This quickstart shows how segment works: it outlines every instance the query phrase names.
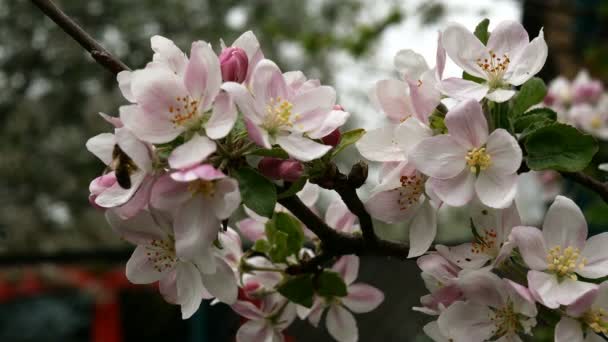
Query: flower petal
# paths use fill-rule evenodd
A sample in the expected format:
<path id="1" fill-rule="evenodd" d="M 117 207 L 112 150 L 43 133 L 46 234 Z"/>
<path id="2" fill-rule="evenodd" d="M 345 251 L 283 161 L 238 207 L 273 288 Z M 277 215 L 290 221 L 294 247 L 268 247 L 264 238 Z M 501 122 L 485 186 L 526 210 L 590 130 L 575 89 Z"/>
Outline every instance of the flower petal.
<path id="1" fill-rule="evenodd" d="M 488 77 L 477 64 L 478 58 L 487 58 L 488 51 L 478 38 L 473 35 L 467 28 L 460 24 L 452 23 L 442 32 L 442 44 L 449 57 L 460 67 L 468 73 L 474 76 L 484 78 Z"/>
<path id="2" fill-rule="evenodd" d="M 101 133 L 89 139 L 86 143 L 86 148 L 97 157 L 105 164 L 108 165 L 112 163 L 113 157 L 113 153 L 114 147 L 116 143 L 115 135 L 111 133 Z"/>
<path id="3" fill-rule="evenodd" d="M 600 288 L 590 291 L 586 293 L 573 303 L 567 307 L 566 313 L 570 316 L 576 318 L 580 317 L 586 313 L 587 311 L 591 309 L 595 301 L 598 296 Z"/>
<path id="4" fill-rule="evenodd" d="M 509 100 L 515 95 L 516 91 L 511 89 L 495 89 L 487 94 L 485 97 L 490 100 L 498 103 L 502 103 L 507 101 Z"/>
<path id="5" fill-rule="evenodd" d="M 275 342 L 273 339 L 274 331 L 271 327 L 266 321 L 262 320 L 253 320 L 247 322 L 242 325 L 237 332 L 236 339 L 237 342 L 253 342 L 251 341 Z"/>
<path id="6" fill-rule="evenodd" d="M 232 178 L 224 178 L 215 183 L 215 190 L 218 195 L 211 198 L 211 205 L 215 214 L 218 219 L 223 220 L 228 219 L 241 203 L 241 198 L 238 184 L 236 180 Z"/>
<path id="7" fill-rule="evenodd" d="M 547 266 L 546 258 L 547 254 L 547 250 L 543 236 L 541 231 L 535 227 L 519 226 L 513 228 L 510 237 L 516 244 L 527 266 L 534 270 L 545 270 Z"/>
<path id="8" fill-rule="evenodd" d="M 487 48 L 499 57 L 503 57 L 504 54 L 512 58 L 517 55 L 529 44 L 529 36 L 522 24 L 516 21 L 506 20 L 499 23 L 492 31 L 487 43 Z"/>
<path id="9" fill-rule="evenodd" d="M 243 85 L 238 83 L 232 82 L 227 82 L 223 84 L 221 88 L 230 94 L 232 98 L 236 103 L 239 109 L 243 114 L 245 118 L 249 118 L 259 124 L 263 119 L 262 113 L 259 113 L 257 108 L 251 95 L 248 89 Z"/>
<path id="10" fill-rule="evenodd" d="M 446 95 L 457 100 L 463 100 L 472 99 L 477 101 L 481 101 L 486 96 L 489 91 L 489 86 L 484 83 L 479 84 L 475 82 L 458 78 L 448 78 L 441 81 L 438 86 L 439 90 Z"/>
<path id="11" fill-rule="evenodd" d="M 583 334 L 583 330 L 580 322 L 574 319 L 567 317 L 562 317 L 555 327 L 555 342 L 584 342 Z"/>
<path id="12" fill-rule="evenodd" d="M 153 60 L 161 63 L 177 74 L 182 74 L 188 61 L 186 56 L 171 40 L 161 36 L 156 35 L 150 38 L 152 50 L 155 52 Z"/>
<path id="13" fill-rule="evenodd" d="M 458 302 L 454 303 L 441 313 L 438 320 L 438 324 L 443 334 L 454 341 L 486 341 L 493 335 L 495 328 L 495 324 L 490 319 L 493 313 L 487 306 L 464 302 Z"/>
<path id="14" fill-rule="evenodd" d="M 419 256 L 426 252 L 430 247 L 435 238 L 437 230 L 437 209 L 427 198 L 418 209 L 409 226 L 409 243 L 410 247 L 407 258 L 410 258 Z"/>
<path id="15" fill-rule="evenodd" d="M 521 165 L 522 156 L 522 152 L 516 139 L 504 129 L 497 129 L 491 133 L 487 140 L 486 150 L 491 158 L 491 164 L 489 170 L 498 174 L 506 175 L 515 173 Z"/>
<path id="16" fill-rule="evenodd" d="M 148 255 L 149 251 L 147 247 L 143 245 L 138 245 L 131 256 L 126 265 L 126 277 L 131 283 L 138 284 L 147 284 L 155 282 L 164 277 L 172 268 L 164 268 L 159 272 L 155 267 L 155 262 L 151 261 Z"/>
<path id="17" fill-rule="evenodd" d="M 441 332 L 437 321 L 432 321 L 424 326 L 423 329 L 424 333 L 435 342 L 450 342 L 450 340 L 444 336 Z"/>
<path id="18" fill-rule="evenodd" d="M 193 264 L 182 262 L 178 264 L 176 278 L 178 302 L 181 305 L 182 319 L 190 318 L 199 308 L 203 298 L 204 289 L 201 278 L 201 275 L 199 271 Z"/>
<path id="19" fill-rule="evenodd" d="M 247 301 L 241 301 L 239 300 L 232 304 L 231 307 L 237 314 L 247 319 L 252 320 L 258 320 L 263 319 L 264 315 L 262 311 L 251 302 Z"/>
<path id="20" fill-rule="evenodd" d="M 449 135 L 461 145 L 468 149 L 480 147 L 485 144 L 488 138 L 488 125 L 480 104 L 476 101 L 472 100 L 466 100 L 461 102 L 448 111 L 445 118 L 445 124 L 448 130 Z"/>
<path id="21" fill-rule="evenodd" d="M 212 139 L 219 139 L 225 137 L 232 129 L 237 119 L 238 113 L 230 95 L 226 92 L 221 92 L 215 99 L 213 110 L 211 116 L 205 125 L 205 133 Z"/>
<path id="22" fill-rule="evenodd" d="M 436 245 L 435 248 L 440 255 L 463 269 L 477 269 L 486 265 L 491 258 L 488 254 L 482 253 L 476 253 L 473 251 L 473 247 L 471 243 L 465 243 L 454 246 L 450 246 Z"/>
<path id="23" fill-rule="evenodd" d="M 417 202 L 410 205 L 403 202 L 404 193 L 403 193 L 401 188 L 392 189 L 384 191 L 380 191 L 372 195 L 365 203 L 365 207 L 372 217 L 387 223 L 391 223 L 402 222 L 412 217 L 417 211 L 419 207 L 419 203 Z"/>
<path id="24" fill-rule="evenodd" d="M 362 156 L 371 161 L 402 161 L 406 159 L 406 153 L 396 142 L 395 137 L 396 126 L 392 125 L 389 125 L 384 127 L 367 131 L 365 135 L 355 144 Z"/>
<path id="25" fill-rule="evenodd" d="M 359 266 L 359 258 L 355 255 L 346 255 L 340 258 L 333 266 L 331 271 L 337 272 L 342 278 L 347 285 L 351 285 L 358 276 Z"/>
<path id="26" fill-rule="evenodd" d="M 270 138 L 268 132 L 264 129 L 257 125 L 251 120 L 246 117 L 244 118 L 246 129 L 247 127 L 248 134 L 251 140 L 255 142 L 258 145 L 267 149 L 270 149 L 272 146 L 270 142 Z"/>
<path id="27" fill-rule="evenodd" d="M 218 57 L 211 48 L 209 44 L 203 41 L 192 42 L 191 49 L 190 59 L 188 63 L 184 77 L 184 82 L 191 96 L 202 101 L 199 105 L 201 109 L 205 111 L 209 109 L 212 103 L 219 92 L 222 81 L 220 65 Z"/>
<path id="28" fill-rule="evenodd" d="M 211 274 L 203 273 L 201 274 L 203 285 L 209 292 L 209 293 L 222 302 L 230 305 L 235 303 L 237 298 L 238 290 L 235 274 L 228 264 L 221 259 L 216 257 L 216 268 L 215 273 L 209 273 Z"/>
<path id="29" fill-rule="evenodd" d="M 272 99 L 276 99 L 280 97 L 285 100 L 291 99 L 290 98 L 284 78 L 278 66 L 273 62 L 267 59 L 264 59 L 258 63 L 252 75 L 251 89 L 257 104 L 263 106 L 267 104 Z"/>
<path id="30" fill-rule="evenodd" d="M 358 331 L 357 324 L 352 314 L 339 305 L 331 305 L 327 314 L 326 323 L 328 331 L 333 338 L 340 342 L 356 342 L 358 339 Z"/>
<path id="31" fill-rule="evenodd" d="M 241 234 L 245 236 L 249 241 L 254 242 L 264 237 L 265 231 L 265 223 L 257 221 L 251 218 L 247 218 L 237 222 L 237 226 Z"/>
<path id="32" fill-rule="evenodd" d="M 116 78 L 119 85 L 119 88 L 124 98 L 128 101 L 132 103 L 136 103 L 136 100 L 132 93 L 131 86 L 132 75 L 132 71 L 128 70 L 123 70 L 116 75 Z"/>
<path id="33" fill-rule="evenodd" d="M 423 140 L 423 139 L 434 136 L 431 128 L 415 117 L 411 117 L 395 127 L 393 134 L 393 139 L 407 155 L 411 151 Z"/>
<path id="34" fill-rule="evenodd" d="M 138 105 L 129 105 L 119 107 L 120 118 L 126 128 L 133 132 L 138 138 L 144 141 L 152 143 L 165 143 L 173 140 L 185 130 L 181 126 L 175 127 L 168 119 L 150 115 L 148 115 L 142 111 Z"/>
<path id="35" fill-rule="evenodd" d="M 587 236 L 587 224 L 584 215 L 578 206 L 570 199 L 563 196 L 557 196 L 552 204 L 549 208 L 546 214 L 543 225 L 543 236 L 548 248 L 559 246 L 566 248 L 569 246 L 583 250 Z"/>
<path id="36" fill-rule="evenodd" d="M 216 143 L 205 136 L 201 136 L 196 132 L 190 140 L 174 149 L 168 159 L 170 167 L 174 169 L 184 169 L 195 165 L 203 161 L 216 150 Z"/>
<path id="37" fill-rule="evenodd" d="M 475 191 L 475 175 L 467 169 L 465 169 L 453 178 L 445 179 L 430 178 L 428 182 L 433 191 L 442 201 L 451 206 L 459 207 L 468 203 L 473 199 Z"/>
<path id="38" fill-rule="evenodd" d="M 197 266 L 204 273 L 212 273 L 216 266 L 211 250 L 213 242 L 216 238 L 220 228 L 220 222 L 216 217 L 211 209 L 197 196 L 183 204 L 178 210 L 175 216 L 174 228 L 176 256 L 181 259 L 195 262 Z"/>
<path id="39" fill-rule="evenodd" d="M 434 70 L 429 70 L 422 75 L 422 79 L 418 81 L 410 80 L 407 81 L 409 87 L 411 100 L 415 111 L 415 117 L 425 123 L 428 123 L 428 118 L 439 104 L 441 99 L 441 93 L 438 89 L 436 76 Z"/>
<path id="40" fill-rule="evenodd" d="M 505 208 L 509 206 L 515 197 L 517 186 L 518 175 L 515 173 L 508 175 L 501 175 L 491 171 L 494 171 L 489 169 L 480 173 L 475 183 L 475 189 L 478 196 L 482 203 L 493 208 Z"/>
<path id="41" fill-rule="evenodd" d="M 417 169 L 421 172 L 431 177 L 441 179 L 449 179 L 458 176 L 463 170 L 471 173 L 465 166 L 466 162 L 465 158 L 467 150 L 456 141 L 453 137 L 446 135 L 440 135 L 428 138 L 423 140 L 409 153 L 409 157 Z"/>
<path id="42" fill-rule="evenodd" d="M 111 208 L 119 206 L 124 204 L 131 199 L 138 189 L 146 177 L 146 173 L 140 170 L 130 175 L 131 183 L 131 187 L 127 189 L 122 188 L 117 182 L 109 188 L 104 191 L 95 198 L 95 203 L 100 206 L 106 208 Z"/>
<path id="43" fill-rule="evenodd" d="M 152 162 L 150 150 L 146 144 L 136 138 L 136 137 L 132 132 L 125 128 L 120 128 L 115 130 L 115 134 L 116 142 L 124 153 L 128 155 L 140 170 L 141 169 L 146 172 L 152 172 Z"/>
<path id="44" fill-rule="evenodd" d="M 570 305 L 587 293 L 596 289 L 597 285 L 567 278 L 559 281 L 555 275 L 532 270 L 528 272 L 527 280 L 529 288 L 534 297 L 541 303 L 551 309 L 555 309 L 562 305 Z"/>
<path id="45" fill-rule="evenodd" d="M 503 291 L 504 291 L 503 284 L 501 278 L 485 269 L 473 270 L 469 272 L 464 272 L 460 275 L 457 283 L 464 295 L 470 302 L 484 306 L 488 306 L 494 308 L 500 308 L 506 304 Z"/>
<path id="46" fill-rule="evenodd" d="M 332 148 L 332 146 L 321 144 L 297 134 L 294 133 L 288 136 L 280 136 L 276 138 L 276 142 L 292 157 L 298 160 L 306 162 L 322 157 L 326 153 Z"/>
<path id="47" fill-rule="evenodd" d="M 581 256 L 588 260 L 583 269 L 577 271 L 577 273 L 584 277 L 594 279 L 605 277 L 608 273 L 608 247 L 608 233 L 602 233 L 592 237 L 587 241 L 583 250 L 582 251 Z"/>
<path id="48" fill-rule="evenodd" d="M 156 222 L 148 211 L 141 211 L 135 216 L 128 219 L 123 219 L 116 214 L 115 210 L 107 210 L 105 216 L 113 231 L 123 239 L 131 243 L 140 245 L 147 244 L 154 240 L 164 240 L 166 235 Z"/>
<path id="49" fill-rule="evenodd" d="M 548 48 L 544 38 L 543 30 L 541 29 L 538 36 L 531 41 L 521 52 L 519 55 L 514 57 L 510 64 L 507 72 L 510 76 L 506 80 L 511 84 L 517 86 L 522 84 L 540 71 L 544 65 L 546 61 L 548 53 Z"/>
<path id="50" fill-rule="evenodd" d="M 394 65 L 397 70 L 401 75 L 413 80 L 417 80 L 421 78 L 421 77 L 424 72 L 429 70 L 429 67 L 424 57 L 418 53 L 410 49 L 398 51 L 394 58 Z"/>
<path id="51" fill-rule="evenodd" d="M 409 87 L 407 83 L 395 80 L 383 80 L 376 83 L 376 85 L 373 91 L 378 103 L 382 110 L 392 121 L 397 122 L 407 118 L 415 112 L 409 96 Z"/>
<path id="52" fill-rule="evenodd" d="M 367 284 L 359 283 L 348 285 L 348 295 L 341 299 L 343 305 L 355 313 L 364 313 L 369 312 L 375 309 L 383 302 L 384 298 L 383 292 L 374 287 Z"/>

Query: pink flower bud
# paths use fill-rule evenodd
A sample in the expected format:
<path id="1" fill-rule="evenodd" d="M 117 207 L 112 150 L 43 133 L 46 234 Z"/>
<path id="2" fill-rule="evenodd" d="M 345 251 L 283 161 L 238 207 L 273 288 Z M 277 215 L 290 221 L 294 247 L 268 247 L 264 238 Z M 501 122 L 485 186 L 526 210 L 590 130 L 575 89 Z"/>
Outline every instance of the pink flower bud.
<path id="1" fill-rule="evenodd" d="M 106 174 L 100 176 L 96 178 L 90 183 L 89 188 L 90 193 L 89 197 L 89 201 L 93 207 L 100 209 L 106 209 L 101 207 L 95 203 L 96 197 L 103 192 L 114 185 L 117 181 L 114 171 Z"/>
<path id="2" fill-rule="evenodd" d="M 246 79 L 248 68 L 248 58 L 246 53 L 243 49 L 236 47 L 228 47 L 223 50 L 219 56 L 221 68 L 222 79 L 227 82 L 231 81 L 232 82 L 242 83 Z"/>
<path id="3" fill-rule="evenodd" d="M 603 87 L 601 82 L 597 80 L 594 80 L 589 82 L 581 84 L 575 86 L 573 90 L 573 101 L 575 104 L 586 103 L 594 103 L 598 101 L 603 91 Z"/>
<path id="4" fill-rule="evenodd" d="M 279 167 L 279 172 L 281 179 L 289 182 L 293 182 L 299 179 L 303 172 L 303 167 L 302 163 L 296 160 L 283 160 Z"/>
<path id="5" fill-rule="evenodd" d="M 265 176 L 271 179 L 277 180 L 281 179 L 280 172 L 280 166 L 282 162 L 282 159 L 275 158 L 271 157 L 265 157 L 259 162 L 258 167 L 259 171 Z"/>
<path id="6" fill-rule="evenodd" d="M 340 129 L 336 129 L 326 136 L 322 138 L 321 139 L 324 144 L 333 146 L 337 146 L 339 143 L 341 139 L 341 134 L 339 130 Z"/>

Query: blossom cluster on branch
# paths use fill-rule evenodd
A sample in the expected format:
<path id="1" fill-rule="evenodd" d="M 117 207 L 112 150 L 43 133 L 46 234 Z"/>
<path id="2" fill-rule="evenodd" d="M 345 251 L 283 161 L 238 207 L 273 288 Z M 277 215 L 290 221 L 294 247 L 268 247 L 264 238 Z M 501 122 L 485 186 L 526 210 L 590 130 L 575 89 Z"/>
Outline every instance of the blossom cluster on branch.
<path id="1" fill-rule="evenodd" d="M 588 237 L 585 219 L 574 201 L 558 196 L 548 213 L 542 230 L 522 225 L 514 201 L 518 175 L 530 169 L 575 172 L 585 169 L 598 149 L 594 138 L 558 121 L 554 110 L 534 107 L 546 96 L 545 84 L 535 76 L 544 65 L 548 53 L 542 30 L 532 41 L 519 22 L 502 21 L 489 33 L 486 19 L 472 32 L 458 24 L 451 24 L 438 34 L 435 67 L 413 50 L 398 51 L 394 65 L 401 79 L 379 81 L 371 92 L 371 99 L 392 123 L 376 130 L 340 131 L 350 114 L 337 104 L 335 90 L 297 71 L 284 72 L 264 55 L 253 32 L 246 32 L 228 47 L 223 41 L 216 52 L 208 42 L 195 41 L 187 55 L 166 37 L 151 37 L 153 58 L 144 68 L 117 73 L 118 85 L 128 104 L 120 107 L 118 116 L 101 115 L 113 128 L 88 140 L 86 147 L 106 165 L 104 173 L 90 183 L 90 203 L 106 211 L 107 220 L 118 235 L 137 246 L 125 269 L 128 279 L 135 283 L 159 283 L 159 291 L 168 302 L 180 305 L 183 318 L 191 317 L 204 299 L 226 303 L 247 320 L 238 331 L 236 341 L 284 341 L 283 331 L 298 317 L 318 326 L 325 312 L 325 327 L 337 341 L 357 341 L 358 331 L 354 315 L 375 310 L 385 299 L 380 289 L 356 281 L 360 256 L 379 255 L 416 259 L 429 292 L 416 310 L 438 317 L 423 330 L 436 341 L 518 341 L 521 334 L 531 334 L 538 321 L 556 325 L 556 341 L 591 341 L 608 332 L 605 285 L 595 280 L 608 276 L 608 252 L 602 248 L 608 235 Z M 434 245 L 439 207 L 468 207 L 474 241 L 456 246 Z M 356 190 L 367 181 L 367 163 L 358 163 L 344 176 L 331 161 L 349 145 L 355 145 L 364 158 L 380 164 L 379 180 L 368 199 L 361 202 Z M 388 223 L 409 222 L 409 245 L 382 240 L 375 234 L 371 217 Z M 314 204 L 321 188 L 336 191 L 340 197 L 321 216 Z M 447 56 L 464 70 L 462 78 L 443 78 Z M 458 103 L 448 108 L 441 102 L 447 97 Z M 242 238 L 249 240 L 251 248 L 245 251 Z"/>

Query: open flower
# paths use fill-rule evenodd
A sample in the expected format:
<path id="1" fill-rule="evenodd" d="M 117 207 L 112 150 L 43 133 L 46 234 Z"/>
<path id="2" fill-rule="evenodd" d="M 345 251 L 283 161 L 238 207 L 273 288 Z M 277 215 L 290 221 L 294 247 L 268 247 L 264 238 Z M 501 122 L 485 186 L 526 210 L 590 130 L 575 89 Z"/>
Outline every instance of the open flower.
<path id="1" fill-rule="evenodd" d="M 515 202 L 512 203 L 510 207 L 503 209 L 493 209 L 476 202 L 471 211 L 471 219 L 475 230 L 474 239 L 472 243 L 466 243 L 453 247 L 438 245 L 434 248 L 444 257 L 462 268 L 469 269 L 475 269 L 480 268 L 489 264 L 493 267 L 499 266 L 505 259 L 509 257 L 514 247 L 514 243 L 509 238 L 512 228 L 521 225 L 521 220 Z"/>
<path id="2" fill-rule="evenodd" d="M 351 312 L 358 313 L 364 313 L 372 311 L 380 305 L 384 299 L 384 294 L 379 290 L 369 285 L 362 283 L 353 283 L 357 277 L 359 269 L 359 258 L 353 254 L 341 257 L 332 268 L 333 271 L 339 274 L 347 286 L 347 296 L 343 297 L 326 298 L 316 297 L 313 305 L 307 315 L 308 321 L 317 328 L 324 310 L 328 309 L 326 320 L 327 329 L 332 337 L 339 342 L 353 342 L 358 340 L 358 331 L 357 324 Z"/>
<path id="3" fill-rule="evenodd" d="M 190 56 L 183 70 L 183 74 L 174 69 L 167 67 L 166 63 L 151 63 L 146 68 L 134 71 L 130 76 L 128 94 L 135 104 L 120 107 L 120 117 L 125 126 L 129 128 L 138 138 L 151 143 L 168 143 L 187 130 L 198 130 L 204 122 L 206 135 L 213 139 L 217 139 L 226 136 L 233 126 L 237 117 L 236 109 L 228 94 L 220 91 L 222 77 L 218 57 L 207 43 L 202 41 L 192 43 Z"/>
<path id="4" fill-rule="evenodd" d="M 249 320 L 240 327 L 235 338 L 237 342 L 283 342 L 284 338 L 282 331 L 286 329 L 294 320 L 296 316 L 296 306 L 277 293 L 264 296 L 260 308 L 248 301 L 238 301 L 231 306 L 234 311 L 241 316 Z"/>
<path id="5" fill-rule="evenodd" d="M 563 196 L 557 196 L 554 202 L 550 207 L 545 218 L 542 231 L 533 227 L 515 227 L 510 236 L 516 244 L 525 262 L 530 269 L 527 276 L 529 288 L 537 300 L 549 308 L 556 308 L 562 305 L 570 305 L 586 293 L 595 289 L 597 285 L 578 280 L 577 274 L 590 279 L 597 279 L 608 275 L 608 251 L 605 247 L 608 243 L 608 233 L 603 233 L 592 237 L 587 241 L 587 224 L 581 211 L 573 201 Z"/>
<path id="6" fill-rule="evenodd" d="M 514 198 L 516 191 L 517 171 L 522 161 L 522 152 L 515 138 L 504 129 L 497 129 L 488 135 L 488 125 L 480 104 L 474 100 L 465 100 L 455 106 L 446 114 L 445 123 L 448 130 L 448 135 L 440 135 L 425 139 L 417 145 L 409 154 L 410 159 L 419 171 L 430 177 L 430 186 L 440 199 L 451 206 L 462 206 L 471 201 L 476 193 L 483 204 L 495 208 L 502 208 L 508 206 Z"/>
<path id="7" fill-rule="evenodd" d="M 467 300 L 454 303 L 439 316 L 438 325 L 443 335 L 455 342 L 481 342 L 493 339 L 500 341 L 521 341 L 519 334 L 531 334 L 531 330 L 536 324 L 537 309 L 533 298 L 528 289 L 507 279 L 502 279 L 486 270 L 479 270 L 466 273 L 460 277 L 460 285 Z"/>
<path id="8" fill-rule="evenodd" d="M 555 332 L 556 342 L 595 342 L 604 341 L 608 335 L 608 282 L 605 281 L 599 285 L 597 290 L 590 291 L 566 308 L 566 315 L 562 317 L 556 326 Z"/>
<path id="9" fill-rule="evenodd" d="M 296 90 L 288 84 L 286 78 L 271 60 L 262 60 L 255 69 L 250 84 L 251 93 L 244 85 L 232 82 L 226 82 L 223 86 L 234 98 L 245 117 L 245 121 L 250 138 L 260 146 L 270 148 L 276 143 L 294 158 L 303 161 L 309 161 L 323 156 L 332 147 L 311 140 L 321 138 L 339 126 L 334 124 L 327 128 L 328 132 L 316 135 L 316 131 L 333 109 L 335 102 L 335 92 L 333 88 L 327 86 L 309 87 L 301 87 Z"/>
<path id="10" fill-rule="evenodd" d="M 457 282 L 459 273 L 462 269 L 439 254 L 437 253 L 429 253 L 418 258 L 416 262 L 421 271 L 421 275 L 426 287 L 430 294 L 422 296 L 420 299 L 422 307 L 413 307 L 414 310 L 430 315 L 438 315 L 455 301 L 461 300 L 463 294 Z"/>
<path id="11" fill-rule="evenodd" d="M 159 288 L 162 295 L 168 302 L 180 305 L 183 319 L 189 318 L 196 312 L 203 298 L 211 295 L 224 302 L 231 304 L 236 300 L 237 290 L 235 275 L 229 265 L 216 255 L 214 257 L 216 266 L 213 272 L 201 272 L 197 265 L 207 261 L 186 257 L 180 252 L 179 248 L 183 241 L 180 236 L 176 236 L 173 232 L 171 221 L 160 215 L 153 215 L 147 211 L 141 211 L 135 216 L 127 220 L 123 220 L 111 210 L 107 210 L 106 217 L 112 228 L 121 237 L 137 246 L 126 266 L 126 277 L 134 284 L 146 284 L 159 281 Z"/>
<path id="12" fill-rule="evenodd" d="M 519 86 L 528 80 L 540 71 L 544 65 L 547 57 L 547 48 L 542 29 L 536 38 L 530 41 L 527 33 L 521 24 L 515 21 L 503 21 L 492 31 L 486 46 L 471 32 L 461 25 L 455 23 L 448 26 L 443 32 L 442 42 L 449 57 L 459 66 L 470 75 L 483 79 L 483 84 L 459 78 L 449 78 L 441 82 L 440 87 L 443 93 L 455 99 L 474 99 L 478 101 L 485 97 L 496 102 L 503 102 L 509 100 L 515 93 L 511 86 Z"/>

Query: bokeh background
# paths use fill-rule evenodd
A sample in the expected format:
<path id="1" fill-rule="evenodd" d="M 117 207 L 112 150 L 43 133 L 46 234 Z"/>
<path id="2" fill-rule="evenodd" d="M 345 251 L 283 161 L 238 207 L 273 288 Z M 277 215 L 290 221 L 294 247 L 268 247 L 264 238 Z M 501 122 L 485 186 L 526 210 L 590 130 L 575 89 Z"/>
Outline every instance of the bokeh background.
<path id="1" fill-rule="evenodd" d="M 103 112 L 115 115 L 122 101 L 114 77 L 100 66 L 27 0 L 0 0 L 0 341 L 14 342 L 21 341 L 232 341 L 240 321 L 225 306 L 204 306 L 191 320 L 181 321 L 178 308 L 165 304 L 153 287 L 131 286 L 124 278 L 122 270 L 132 249 L 109 231 L 102 214 L 88 204 L 88 183 L 104 168 L 83 146 L 88 138 L 109 128 L 96 113 Z M 411 48 L 423 54 L 433 65 L 437 32 L 449 21 L 457 21 L 472 29 L 485 16 L 491 20 L 490 28 L 503 19 L 521 20 L 533 37 L 543 26 L 551 55 L 540 76 L 547 81 L 560 74 L 571 78 L 584 67 L 594 76 L 608 82 L 608 0 L 481 0 L 471 1 L 449 0 L 319 0 L 297 1 L 271 0 L 89 0 L 57 0 L 57 4 L 109 50 L 132 68 L 143 67 L 150 58 L 149 36 L 159 34 L 172 39 L 187 52 L 191 41 L 203 39 L 218 47 L 221 38 L 230 43 L 244 31 L 252 29 L 263 45 L 264 55 L 276 61 L 285 70 L 299 70 L 337 88 L 340 103 L 353 114 L 346 127 L 376 128 L 386 123 L 382 114 L 370 105 L 367 94 L 377 80 L 395 78 L 392 59 L 399 49 Z M 415 263 L 371 258 L 362 263 L 361 279 L 384 290 L 387 298 L 377 311 L 357 317 L 362 341 L 427 341 L 420 330 L 428 318 L 411 310 L 425 291 Z M 546 186 L 536 174 L 523 177 L 518 204 L 527 223 L 539 223 L 547 205 Z M 595 232 L 608 229 L 608 208 L 597 197 L 583 189 L 558 179 L 557 190 L 575 197 L 585 211 Z M 439 237 L 444 242 L 457 242 L 469 239 L 460 210 L 443 211 Z M 295 341 L 331 341 L 325 331 L 298 322 L 288 329 Z M 377 225 L 379 234 L 398 240 L 407 236 L 406 224 L 394 226 Z M 352 147 L 338 163 L 344 168 L 360 158 Z M 448 63 L 447 76 L 457 76 L 460 72 L 456 66 Z M 322 199 L 319 209 L 323 212 L 329 198 Z"/>

